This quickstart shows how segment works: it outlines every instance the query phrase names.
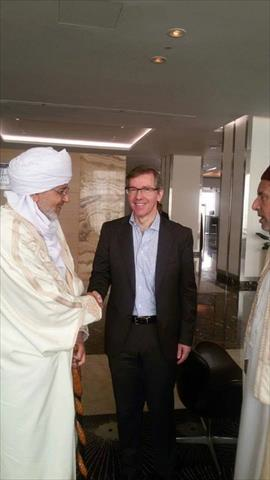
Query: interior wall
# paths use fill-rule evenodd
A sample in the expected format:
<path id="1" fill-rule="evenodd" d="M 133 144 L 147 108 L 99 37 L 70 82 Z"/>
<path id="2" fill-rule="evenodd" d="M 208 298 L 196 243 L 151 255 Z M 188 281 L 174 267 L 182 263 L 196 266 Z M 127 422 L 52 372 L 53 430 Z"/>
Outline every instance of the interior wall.
<path id="1" fill-rule="evenodd" d="M 8 164 L 10 160 L 23 151 L 24 150 L 10 149 L 6 149 L 1 147 L 0 150 L 0 163 L 4 164 Z M 4 195 L 4 190 L 2 189 L 0 189 L 0 205 L 4 205 L 6 203 L 6 199 Z"/>
<path id="2" fill-rule="evenodd" d="M 202 177 L 202 187 L 207 188 L 213 188 L 219 190 L 220 188 L 221 182 L 221 178 L 209 177 Z"/>
<path id="3" fill-rule="evenodd" d="M 93 260 L 97 245 L 101 228 L 103 223 L 123 216 L 125 204 L 125 190 L 126 160 L 124 156 L 95 154 L 80 154 L 80 208 L 79 231 L 78 268 L 78 274 L 85 284 L 88 282 Z"/>
<path id="4" fill-rule="evenodd" d="M 233 161 L 234 137 L 234 123 L 232 122 L 224 126 L 224 139 L 223 150 L 222 171 L 221 184 L 220 203 L 219 226 L 218 254 L 217 263 L 217 269 L 226 272 L 228 268 L 227 261 L 228 261 L 230 226 L 231 198 L 231 176 Z"/>
<path id="5" fill-rule="evenodd" d="M 228 269 L 230 273 L 238 277 L 239 277 L 240 273 L 241 244 L 242 230 L 242 217 L 244 193 L 244 176 L 247 152 L 246 151 L 247 145 L 246 145 L 248 122 L 248 117 L 244 116 L 235 121 L 235 136 L 234 141 L 233 164 L 232 168 L 231 191 L 230 229 L 228 259 Z"/>
<path id="6" fill-rule="evenodd" d="M 243 208 L 245 171 L 247 152 L 247 140 L 248 116 L 244 116 L 228 124 L 224 128 L 224 139 L 222 168 L 220 214 L 219 247 L 217 269 L 233 276 L 239 278 L 240 274 L 241 250 L 242 224 L 243 218 L 242 217 Z"/>
<path id="7" fill-rule="evenodd" d="M 199 251 L 200 233 L 199 208 L 201 176 L 201 156 L 196 156 L 174 155 L 173 160 L 171 184 L 170 209 L 169 213 L 171 219 L 192 229 L 194 242 L 194 251 Z"/>

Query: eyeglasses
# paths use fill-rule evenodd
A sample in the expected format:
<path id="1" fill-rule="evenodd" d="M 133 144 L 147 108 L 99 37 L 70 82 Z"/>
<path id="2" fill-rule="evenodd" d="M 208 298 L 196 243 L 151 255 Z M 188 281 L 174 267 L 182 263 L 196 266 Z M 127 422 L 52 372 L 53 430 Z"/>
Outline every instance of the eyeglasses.
<path id="1" fill-rule="evenodd" d="M 150 195 L 155 191 L 159 190 L 159 188 L 151 187 L 144 187 L 140 188 L 132 187 L 126 187 L 126 189 L 125 190 L 128 195 L 137 195 L 139 191 L 140 192 L 145 195 Z"/>
<path id="2" fill-rule="evenodd" d="M 64 187 L 66 188 L 61 189 L 63 190 L 51 189 L 60 195 L 62 197 L 63 197 L 69 194 L 70 188 L 68 187 Z"/>

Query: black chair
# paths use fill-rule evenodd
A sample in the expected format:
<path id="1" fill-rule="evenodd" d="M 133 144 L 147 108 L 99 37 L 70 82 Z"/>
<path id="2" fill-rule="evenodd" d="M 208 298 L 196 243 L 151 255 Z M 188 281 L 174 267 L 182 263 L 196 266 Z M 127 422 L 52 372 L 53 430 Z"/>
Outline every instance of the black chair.
<path id="1" fill-rule="evenodd" d="M 219 476 L 222 478 L 222 471 L 218 461 L 214 446 L 214 444 L 232 444 L 237 442 L 237 433 L 233 435 L 214 434 L 212 430 L 213 421 L 216 419 L 227 419 L 238 424 L 240 415 L 242 400 L 242 370 L 225 350 L 218 345 L 212 342 L 205 341 L 199 343 L 192 351 L 186 361 L 178 367 L 177 374 L 177 388 L 180 399 L 184 405 L 190 412 L 199 416 L 204 430 L 204 434 L 199 436 L 176 436 L 177 443 L 200 443 L 208 445 Z"/>

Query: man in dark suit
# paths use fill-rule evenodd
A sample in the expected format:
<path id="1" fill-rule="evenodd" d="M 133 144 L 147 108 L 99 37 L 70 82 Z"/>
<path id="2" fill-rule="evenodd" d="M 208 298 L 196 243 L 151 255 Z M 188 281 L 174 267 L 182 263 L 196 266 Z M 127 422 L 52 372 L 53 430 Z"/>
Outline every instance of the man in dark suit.
<path id="1" fill-rule="evenodd" d="M 105 348 L 108 355 L 116 403 L 119 435 L 122 457 L 122 478 L 139 480 L 138 472 L 143 408 L 146 401 L 149 411 L 151 425 L 155 472 L 153 478 L 171 479 L 171 468 L 175 442 L 173 408 L 174 410 L 173 391 L 175 380 L 176 365 L 185 361 L 191 349 L 196 312 L 196 288 L 193 261 L 193 243 L 191 230 L 160 216 L 157 209 L 157 202 L 161 201 L 163 194 L 159 174 L 155 169 L 143 166 L 134 168 L 127 176 L 126 192 L 132 212 L 130 216 L 107 222 L 103 225 L 93 265 L 93 269 L 88 288 L 101 304 L 111 286 L 106 315 L 105 336 Z"/>

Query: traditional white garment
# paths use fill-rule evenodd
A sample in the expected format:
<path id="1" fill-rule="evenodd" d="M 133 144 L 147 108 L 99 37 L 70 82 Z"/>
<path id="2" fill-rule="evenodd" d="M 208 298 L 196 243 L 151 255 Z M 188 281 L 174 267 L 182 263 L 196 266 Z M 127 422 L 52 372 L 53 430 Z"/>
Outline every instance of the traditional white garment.
<path id="1" fill-rule="evenodd" d="M 235 467 L 235 480 L 270 480 L 270 465 L 267 466 L 266 459 L 269 454 L 270 416 L 270 251 L 268 251 L 266 262 L 259 283 L 248 324 L 246 338 L 246 350 L 249 361 L 246 378 L 244 382 L 243 401 Z"/>
<path id="2" fill-rule="evenodd" d="M 83 284 L 75 274 L 73 261 L 60 226 L 57 223 L 57 235 L 62 249 L 61 253 L 66 269 L 66 275 L 64 279 L 49 255 L 44 239 L 33 225 L 7 205 L 1 208 L 1 287 L 2 291 L 1 304 L 1 369 L 1 480 L 75 480 L 75 441 L 73 392 L 71 370 L 72 352 L 80 327 L 97 320 L 101 317 L 101 310 L 94 299 L 88 295 L 82 296 Z"/>

